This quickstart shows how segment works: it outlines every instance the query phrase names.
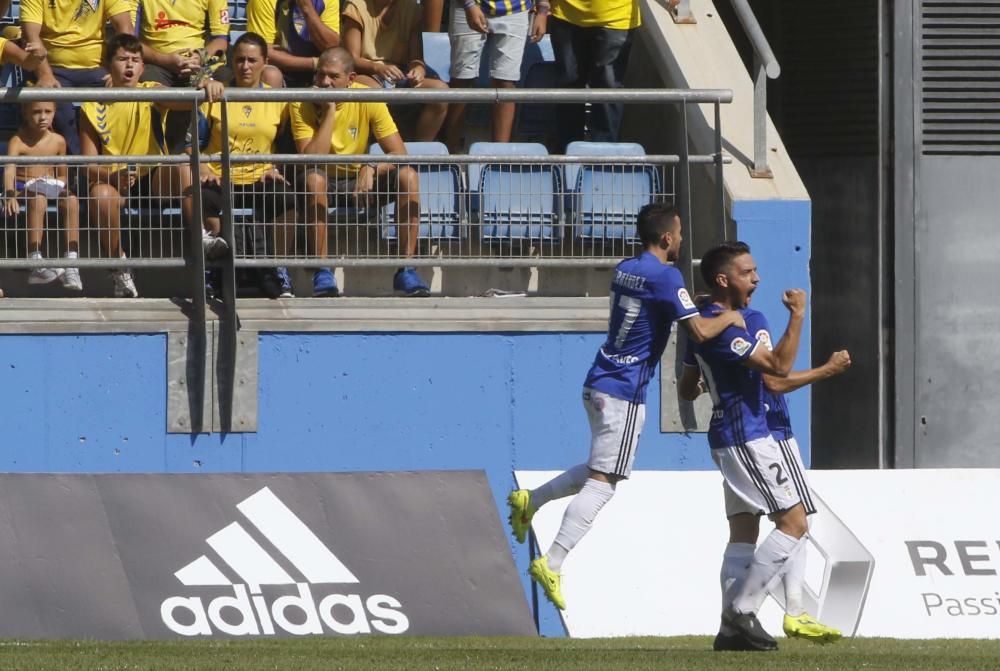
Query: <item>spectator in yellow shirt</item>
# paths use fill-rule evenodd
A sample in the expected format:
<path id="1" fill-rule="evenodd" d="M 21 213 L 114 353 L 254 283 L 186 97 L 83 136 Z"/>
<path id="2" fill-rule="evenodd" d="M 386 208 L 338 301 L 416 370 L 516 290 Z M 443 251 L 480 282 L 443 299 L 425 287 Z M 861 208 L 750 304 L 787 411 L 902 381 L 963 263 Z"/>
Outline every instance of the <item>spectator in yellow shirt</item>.
<path id="1" fill-rule="evenodd" d="M 230 18 L 227 0 L 138 0 L 135 19 L 136 33 L 142 43 L 142 57 L 145 64 L 142 82 L 156 82 L 166 87 L 189 86 L 192 76 L 202 69 L 202 53 L 209 59 L 224 59 L 229 40 Z M 166 145 L 171 154 L 183 151 L 186 130 L 191 116 L 185 111 L 167 114 L 166 133 Z M 228 68 L 219 74 L 219 79 L 226 81 L 232 76 Z"/>
<path id="2" fill-rule="evenodd" d="M 38 67 L 43 58 L 39 56 L 38 52 L 35 46 L 29 44 L 23 49 L 15 42 L 0 36 L 0 64 L 13 63 L 24 70 L 33 71 Z"/>
<path id="3" fill-rule="evenodd" d="M 249 0 L 247 7 L 248 30 L 261 35 L 269 46 L 269 66 L 264 70 L 263 81 L 270 86 L 309 87 L 312 83 L 318 57 L 323 50 L 340 45 L 340 0 Z"/>
<path id="4" fill-rule="evenodd" d="M 274 230 L 284 231 L 284 226 L 274 226 L 294 219 L 294 204 L 285 178 L 272 162 L 245 163 L 233 163 L 229 174 L 233 208 L 253 210 L 252 223 L 238 227 L 235 240 L 237 255 L 262 257 L 275 254 Z M 225 140 L 233 156 L 277 153 L 277 139 L 288 118 L 288 103 L 276 101 L 225 102 L 228 120 L 228 137 L 222 137 L 222 104 L 203 104 L 201 112 L 208 121 L 206 154 L 220 154 Z M 235 86 L 239 88 L 270 88 L 262 80 L 262 74 L 267 62 L 268 46 L 262 36 L 248 31 L 234 43 L 232 64 Z M 215 233 L 219 230 L 224 201 L 222 189 L 222 166 L 218 163 L 202 163 L 200 174 L 202 186 L 202 204 L 207 228 Z M 271 298 L 285 298 L 294 296 L 291 280 L 285 267 L 261 270 L 256 277 L 261 292 Z M 212 294 L 216 284 L 213 277 L 206 289 Z M 284 253 L 283 245 L 276 248 L 279 255 Z"/>
<path id="5" fill-rule="evenodd" d="M 410 166 L 385 163 L 372 163 L 363 165 L 329 164 L 326 170 L 309 170 L 305 177 L 306 222 L 311 226 L 314 251 L 319 256 L 326 256 L 326 229 L 328 207 L 331 197 L 338 206 L 353 204 L 367 206 L 372 191 L 381 196 L 395 196 L 400 250 L 408 258 L 416 255 L 420 215 L 419 192 L 419 174 Z M 303 154 L 323 155 L 332 154 L 366 155 L 372 135 L 386 155 L 406 156 L 406 148 L 386 105 L 374 102 L 326 103 L 292 103 L 291 114 L 292 132 L 298 151 Z M 325 51 L 320 57 L 314 84 L 319 88 L 366 88 L 355 82 L 354 60 L 346 49 L 339 47 Z M 404 267 L 397 270 L 393 280 L 394 291 L 407 296 L 429 296 L 429 288 L 413 267 Z M 317 281 L 328 279 L 314 276 L 314 289 Z"/>
<path id="6" fill-rule="evenodd" d="M 537 5 L 538 14 L 551 13 L 549 27 L 561 88 L 622 88 L 627 67 L 633 33 L 641 23 L 638 0 L 540 0 Z M 618 140 L 623 110 L 622 103 L 592 104 L 590 122 L 590 140 L 613 142 Z M 558 143 L 563 147 L 570 142 L 584 139 L 584 104 L 562 106 L 567 111 L 561 112 Z M 668 4 L 675 5 L 677 0 L 668 0 Z"/>
<path id="7" fill-rule="evenodd" d="M 145 199 L 145 206 L 160 207 L 164 201 L 181 197 L 182 187 L 191 184 L 190 169 L 185 165 L 129 165 L 119 164 L 88 165 L 86 172 L 90 197 L 88 201 L 91 225 L 97 227 L 102 247 L 111 258 L 126 258 L 120 239 L 121 211 L 130 203 Z M 169 109 L 183 110 L 189 106 L 186 102 L 160 103 L 133 101 L 86 102 L 81 105 L 79 142 L 84 156 L 110 155 L 114 156 L 163 155 L 165 151 L 162 142 L 162 115 Z M 106 52 L 106 63 L 112 87 L 129 88 L 159 88 L 161 83 L 140 81 L 144 68 L 141 43 L 133 34 L 118 34 L 109 42 Z M 117 269 L 112 272 L 115 295 L 119 297 L 137 297 L 138 293 L 128 269 Z M 199 84 L 211 101 L 219 98 L 223 90 L 222 83 L 210 81 Z M 189 221 L 192 213 L 188 207 L 184 213 Z"/>
<path id="8" fill-rule="evenodd" d="M 36 84 L 41 87 L 104 87 L 107 73 L 102 66 L 102 58 L 105 23 L 110 22 L 115 33 L 132 33 L 130 0 L 22 0 L 20 18 L 25 45 L 42 59 L 35 71 Z M 57 104 L 53 128 L 67 140 L 68 154 L 80 154 L 75 107 L 69 101 Z"/>

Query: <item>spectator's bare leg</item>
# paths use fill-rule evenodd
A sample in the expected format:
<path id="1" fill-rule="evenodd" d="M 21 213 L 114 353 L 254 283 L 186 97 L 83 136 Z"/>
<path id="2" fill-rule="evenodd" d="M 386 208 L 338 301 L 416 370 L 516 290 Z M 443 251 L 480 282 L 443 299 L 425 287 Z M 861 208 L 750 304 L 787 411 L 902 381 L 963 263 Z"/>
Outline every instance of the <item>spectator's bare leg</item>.
<path id="1" fill-rule="evenodd" d="M 448 107 L 447 103 L 428 103 L 423 105 L 417 121 L 415 132 L 415 140 L 428 142 L 436 140 L 447 115 Z M 428 79 L 423 80 L 416 88 L 434 90 L 446 90 L 449 86 L 438 79 Z"/>
<path id="2" fill-rule="evenodd" d="M 66 248 L 65 252 L 70 252 L 79 253 L 79 204 L 77 195 L 64 191 L 57 201 L 57 206 L 64 233 Z"/>
<path id="3" fill-rule="evenodd" d="M 277 216 L 274 223 L 274 255 L 280 257 L 297 256 L 298 252 L 297 247 L 297 238 L 295 229 L 297 217 L 297 212 L 293 209 L 285 212 Z M 310 226 L 310 229 L 318 228 Z M 291 245 L 288 244 L 291 239 Z"/>
<path id="4" fill-rule="evenodd" d="M 397 170 L 392 166 L 380 163 L 380 167 L 385 166 L 396 173 L 397 193 L 397 219 L 400 223 L 399 228 L 399 246 L 404 252 L 405 258 L 416 256 L 419 231 L 420 205 L 419 200 L 419 175 L 411 166 L 403 166 Z"/>
<path id="5" fill-rule="evenodd" d="M 104 183 L 93 184 L 91 191 L 90 214 L 91 221 L 97 223 L 101 245 L 111 258 L 121 258 L 123 253 L 120 243 L 120 216 L 123 205 L 123 200 L 118 191 L 111 185 Z"/>
<path id="6" fill-rule="evenodd" d="M 493 106 L 492 115 L 492 138 L 494 142 L 510 142 L 511 138 L 516 107 L 515 103 L 498 103 Z M 516 82 L 494 79 L 490 81 L 495 88 L 514 88 Z"/>
<path id="7" fill-rule="evenodd" d="M 305 216 L 308 229 L 307 237 L 308 253 L 324 259 L 328 254 L 327 243 L 328 230 L 327 225 L 328 203 L 327 195 L 328 183 L 326 175 L 315 171 L 309 171 L 306 176 L 306 209 Z"/>
<path id="8" fill-rule="evenodd" d="M 442 32 L 442 21 L 444 5 L 443 0 L 425 0 L 422 4 L 423 12 L 423 32 Z M 448 26 L 444 26 L 445 32 Z"/>
<path id="9" fill-rule="evenodd" d="M 47 203 L 47 199 L 44 195 L 38 194 L 34 194 L 27 197 L 27 236 L 28 252 L 31 254 L 41 252 L 41 248 L 43 237 L 43 233 Z"/>
<path id="10" fill-rule="evenodd" d="M 451 153 L 459 153 L 463 148 L 463 139 L 465 112 L 465 103 L 453 103 L 449 105 L 445 125 L 445 129 L 446 143 Z M 455 79 L 453 78 L 450 83 L 450 87 L 454 89 L 459 88 L 468 88 L 474 86 L 475 80 L 471 79 Z"/>

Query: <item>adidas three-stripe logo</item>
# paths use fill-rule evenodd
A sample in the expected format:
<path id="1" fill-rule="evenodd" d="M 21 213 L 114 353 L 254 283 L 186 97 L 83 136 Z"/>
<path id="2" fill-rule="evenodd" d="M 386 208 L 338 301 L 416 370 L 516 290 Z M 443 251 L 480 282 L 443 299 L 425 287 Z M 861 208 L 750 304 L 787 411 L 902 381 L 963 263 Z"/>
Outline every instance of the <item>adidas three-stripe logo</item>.
<path id="1" fill-rule="evenodd" d="M 171 632 L 184 636 L 211 636 L 221 634 L 235 636 L 273 635 L 277 632 L 300 635 L 371 633 L 400 634 L 409 630 L 409 622 L 397 598 L 385 594 L 335 593 L 313 594 L 313 587 L 332 584 L 359 585 L 361 581 L 333 553 L 269 488 L 265 487 L 235 506 L 247 521 L 278 553 L 273 554 L 263 547 L 240 521 L 233 522 L 207 538 L 206 542 L 229 571 L 239 577 L 239 581 L 232 580 L 208 554 L 202 555 L 173 574 L 187 588 L 214 588 L 212 599 L 199 596 L 169 596 L 160 604 L 161 620 Z M 305 578 L 305 582 L 295 579 L 286 568 L 290 566 Z"/>

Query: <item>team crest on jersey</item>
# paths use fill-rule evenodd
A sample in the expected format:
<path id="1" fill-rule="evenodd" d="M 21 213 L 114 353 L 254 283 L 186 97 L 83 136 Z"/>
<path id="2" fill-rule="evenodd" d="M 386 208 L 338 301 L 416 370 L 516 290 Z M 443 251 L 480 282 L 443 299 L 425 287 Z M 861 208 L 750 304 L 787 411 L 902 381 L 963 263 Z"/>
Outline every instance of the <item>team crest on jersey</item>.
<path id="1" fill-rule="evenodd" d="M 358 135 L 358 131 L 357 127 L 351 127 L 347 130 L 352 138 L 352 139 L 356 139 Z"/>
<path id="2" fill-rule="evenodd" d="M 769 332 L 765 329 L 760 329 L 755 335 L 755 339 L 766 347 L 768 351 L 773 351 L 772 343 L 771 338 Z"/>
<path id="3" fill-rule="evenodd" d="M 731 342 L 730 347 L 735 354 L 741 357 L 745 355 L 752 347 L 751 343 L 741 337 L 737 337 Z"/>
<path id="4" fill-rule="evenodd" d="M 242 109 L 243 112 L 246 118 L 249 118 L 252 113 L 253 110 L 251 105 L 244 105 Z"/>
<path id="5" fill-rule="evenodd" d="M 690 297 L 686 289 L 682 287 L 683 288 L 678 289 L 677 295 L 680 302 L 683 307 L 687 309 L 695 309 L 696 306 Z"/>

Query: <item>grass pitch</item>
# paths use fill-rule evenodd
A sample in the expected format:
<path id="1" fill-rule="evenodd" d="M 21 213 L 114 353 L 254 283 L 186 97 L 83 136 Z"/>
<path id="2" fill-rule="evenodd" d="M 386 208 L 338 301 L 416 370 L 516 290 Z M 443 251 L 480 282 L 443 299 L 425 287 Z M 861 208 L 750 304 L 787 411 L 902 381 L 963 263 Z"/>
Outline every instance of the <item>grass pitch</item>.
<path id="1" fill-rule="evenodd" d="M 952 640 L 906 641 L 890 639 L 851 639 L 823 647 L 798 641 L 779 640 L 780 650 L 775 653 L 712 653 L 710 637 L 592 639 L 588 640 L 517 638 L 409 638 L 387 637 L 321 638 L 219 642 L 198 641 L 109 643 L 82 641 L 36 642 L 0 640 L 0 669 L 175 670 L 209 669 L 270 670 L 369 670 L 444 671 L 478 669 L 524 671 L 692 670 L 817 671 L 861 670 L 920 671 L 1000 669 L 1000 640 Z"/>

